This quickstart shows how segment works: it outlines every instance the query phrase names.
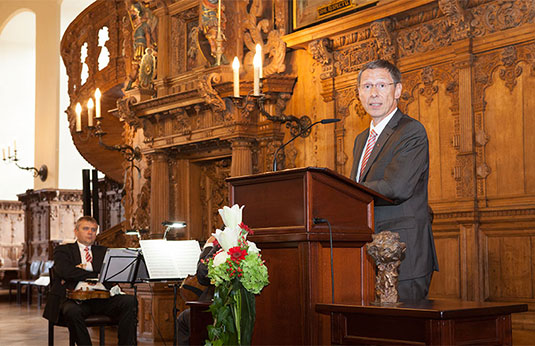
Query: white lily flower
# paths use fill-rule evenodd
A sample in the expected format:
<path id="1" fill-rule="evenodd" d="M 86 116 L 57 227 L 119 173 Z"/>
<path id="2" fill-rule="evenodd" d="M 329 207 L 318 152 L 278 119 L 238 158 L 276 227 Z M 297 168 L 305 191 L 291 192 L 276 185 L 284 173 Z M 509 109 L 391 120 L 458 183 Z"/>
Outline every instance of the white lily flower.
<path id="1" fill-rule="evenodd" d="M 253 254 L 251 253 L 257 254 L 261 251 L 260 250 L 256 245 L 254 242 L 248 241 L 247 240 L 248 248 L 248 254 Z"/>
<path id="2" fill-rule="evenodd" d="M 216 233 L 212 234 L 217 240 L 226 253 L 230 248 L 238 246 L 238 240 L 240 236 L 241 230 L 237 227 L 233 228 L 225 227 L 224 231 L 219 230 L 221 229 L 216 229 Z"/>
<path id="3" fill-rule="evenodd" d="M 221 264 L 225 263 L 228 258 L 230 257 L 226 251 L 222 251 L 215 255 L 213 262 L 214 266 L 218 266 Z"/>
<path id="4" fill-rule="evenodd" d="M 238 228 L 238 225 L 242 223 L 242 211 L 244 207 L 244 206 L 239 207 L 236 203 L 235 205 L 234 205 L 230 208 L 226 206 L 225 206 L 221 209 L 218 210 L 221 217 L 226 227 L 234 229 L 234 228 Z"/>

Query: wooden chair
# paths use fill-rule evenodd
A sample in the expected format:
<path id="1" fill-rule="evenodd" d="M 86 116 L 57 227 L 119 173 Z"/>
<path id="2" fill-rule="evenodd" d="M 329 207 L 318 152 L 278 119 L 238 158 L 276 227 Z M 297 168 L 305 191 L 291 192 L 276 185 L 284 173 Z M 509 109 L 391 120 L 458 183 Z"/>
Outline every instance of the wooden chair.
<path id="1" fill-rule="evenodd" d="M 90 315 L 85 319 L 86 327 L 99 327 L 99 345 L 105 345 L 105 327 L 110 326 L 114 326 L 118 325 L 118 321 L 108 316 L 104 315 Z M 59 322 L 55 324 L 49 321 L 48 328 L 48 346 L 54 346 L 54 326 L 68 327 L 65 322 L 61 317 Z M 75 345 L 74 336 L 69 333 L 69 345 Z"/>
<path id="2" fill-rule="evenodd" d="M 86 327 L 99 327 L 99 345 L 105 345 L 105 327 L 110 326 L 114 326 L 118 325 L 118 320 L 105 315 L 98 315 L 97 314 L 88 316 L 85 320 Z M 49 321 L 48 326 L 48 345 L 53 346 L 54 342 L 54 326 L 68 327 L 61 314 L 60 313 L 59 321 L 56 323 Z M 69 333 L 69 345 L 75 345 L 74 336 Z M 50 268 L 49 273 L 51 282 L 53 280 L 55 272 L 53 268 Z"/>

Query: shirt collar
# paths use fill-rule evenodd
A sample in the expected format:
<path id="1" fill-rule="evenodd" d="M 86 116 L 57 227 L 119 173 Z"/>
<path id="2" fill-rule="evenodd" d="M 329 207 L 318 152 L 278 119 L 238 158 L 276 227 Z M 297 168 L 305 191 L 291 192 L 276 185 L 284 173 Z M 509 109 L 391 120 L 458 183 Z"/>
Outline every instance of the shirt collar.
<path id="1" fill-rule="evenodd" d="M 83 244 L 77 241 L 77 243 L 79 247 L 80 251 L 83 251 L 81 252 L 85 251 L 86 245 Z M 91 250 L 91 245 L 86 247 L 90 248 L 89 249 L 90 252 Z"/>
<path id="2" fill-rule="evenodd" d="M 370 133 L 373 129 L 374 130 L 378 137 L 380 135 L 393 116 L 396 112 L 398 108 L 397 107 L 386 117 L 376 126 L 374 126 L 373 121 L 374 120 L 371 121 L 370 126 Z"/>

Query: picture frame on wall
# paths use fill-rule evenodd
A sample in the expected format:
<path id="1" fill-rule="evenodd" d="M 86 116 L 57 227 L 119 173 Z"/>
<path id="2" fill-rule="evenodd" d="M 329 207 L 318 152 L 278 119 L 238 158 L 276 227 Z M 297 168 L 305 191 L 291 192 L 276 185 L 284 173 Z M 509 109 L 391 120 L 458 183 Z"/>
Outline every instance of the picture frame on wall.
<path id="1" fill-rule="evenodd" d="M 380 0 L 292 0 L 292 31 L 300 30 L 323 22 L 357 10 L 361 10 L 377 3 Z"/>

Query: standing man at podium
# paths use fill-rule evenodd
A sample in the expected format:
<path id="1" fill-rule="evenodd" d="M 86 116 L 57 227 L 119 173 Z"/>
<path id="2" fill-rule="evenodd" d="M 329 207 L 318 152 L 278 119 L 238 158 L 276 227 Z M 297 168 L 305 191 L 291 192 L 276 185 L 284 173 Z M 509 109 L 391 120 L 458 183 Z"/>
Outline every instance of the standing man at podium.
<path id="1" fill-rule="evenodd" d="M 401 112 L 397 107 L 402 90 L 401 74 L 398 68 L 386 60 L 377 60 L 368 63 L 362 67 L 358 77 L 359 98 L 364 108 L 372 119 L 370 127 L 358 135 L 355 140 L 353 154 L 354 160 L 350 177 L 365 186 L 393 200 L 393 205 L 375 205 L 375 233 L 387 230 L 399 233 L 402 242 L 406 243 L 406 253 L 400 267 L 398 292 L 401 301 L 413 301 L 425 299 L 428 293 L 433 271 L 438 270 L 438 265 L 432 231 L 428 203 L 429 154 L 427 135 L 424 126 L 418 121 Z"/>

